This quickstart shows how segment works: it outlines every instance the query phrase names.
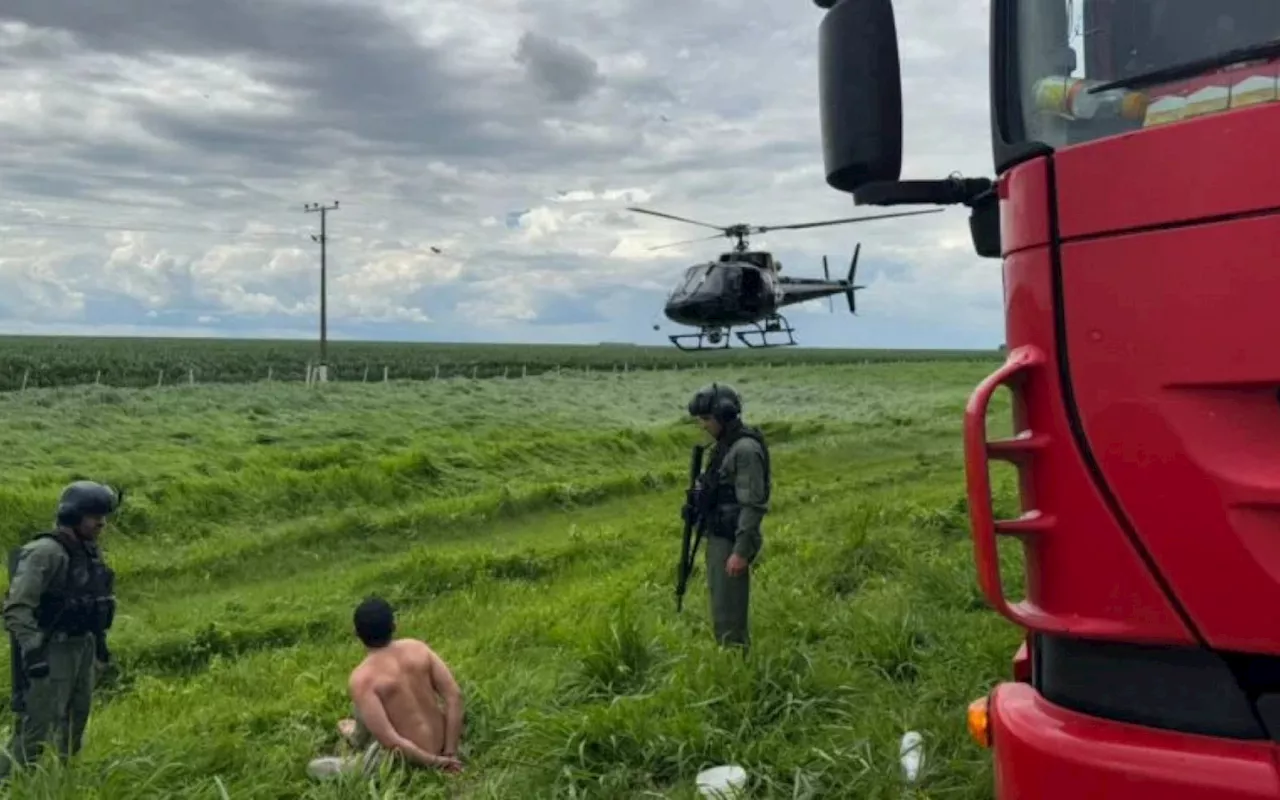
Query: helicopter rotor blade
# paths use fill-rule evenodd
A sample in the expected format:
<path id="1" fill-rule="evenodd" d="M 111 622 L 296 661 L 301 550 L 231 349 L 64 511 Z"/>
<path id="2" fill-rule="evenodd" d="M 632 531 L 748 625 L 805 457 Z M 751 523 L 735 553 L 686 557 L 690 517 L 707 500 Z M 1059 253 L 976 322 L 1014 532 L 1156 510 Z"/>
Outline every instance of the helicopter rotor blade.
<path id="1" fill-rule="evenodd" d="M 753 232 L 762 233 L 775 230 L 789 230 L 804 229 L 816 227 L 880 219 L 938 213 L 946 209 L 927 209 L 917 211 L 901 212 L 814 222 L 775 226 L 760 226 L 753 228 Z"/>
<path id="2" fill-rule="evenodd" d="M 673 215 L 662 212 L 653 211 L 637 207 L 627 207 L 627 210 L 675 220 L 710 228 L 720 231 L 725 235 L 727 230 L 724 226 L 719 226 Z"/>
<path id="3" fill-rule="evenodd" d="M 724 238 L 720 235 L 713 236 L 664 244 L 656 246 L 649 247 L 646 249 L 652 251 L 686 244 L 702 242 L 717 239 Z"/>

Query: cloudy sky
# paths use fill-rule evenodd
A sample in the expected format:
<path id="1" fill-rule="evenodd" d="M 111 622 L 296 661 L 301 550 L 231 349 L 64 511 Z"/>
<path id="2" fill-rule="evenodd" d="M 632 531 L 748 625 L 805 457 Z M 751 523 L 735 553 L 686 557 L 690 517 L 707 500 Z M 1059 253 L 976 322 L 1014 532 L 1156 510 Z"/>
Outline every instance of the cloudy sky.
<path id="1" fill-rule="evenodd" d="M 678 328 L 659 316 L 663 298 L 687 264 L 717 256 L 727 239 L 649 252 L 650 246 L 702 236 L 703 229 L 624 211 L 633 204 L 720 224 L 785 224 L 899 210 L 858 207 L 824 182 L 817 101 L 817 28 L 823 13 L 809 2 L 702 0 L 483 0 L 4 0 L 0 5 L 0 332 L 314 337 L 318 331 L 320 214 L 303 212 L 305 203 L 340 203 L 328 217 L 329 329 L 332 338 L 664 343 Z M 963 209 L 926 216 L 758 236 L 751 243 L 774 250 L 788 274 L 821 276 L 823 253 L 840 276 L 860 240 L 858 318 L 838 299 L 833 314 L 821 300 L 788 314 L 803 345 L 867 347 L 993 347 L 1003 340 L 998 262 L 974 255 Z M 989 175 L 986 1 L 897 0 L 904 73 L 906 178 Z"/>

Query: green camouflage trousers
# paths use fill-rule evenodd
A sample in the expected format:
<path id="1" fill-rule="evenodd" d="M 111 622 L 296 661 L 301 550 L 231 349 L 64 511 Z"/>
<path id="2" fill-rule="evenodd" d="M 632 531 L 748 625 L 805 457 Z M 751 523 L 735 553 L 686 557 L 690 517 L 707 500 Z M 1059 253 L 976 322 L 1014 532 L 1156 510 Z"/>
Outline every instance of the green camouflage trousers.
<path id="1" fill-rule="evenodd" d="M 80 751 L 90 711 L 95 679 L 95 652 L 94 639 L 91 634 L 76 636 L 54 636 L 48 644 L 49 675 L 30 680 L 25 695 L 25 710 L 16 715 L 14 731 L 5 754 L 0 752 L 0 776 L 8 776 L 14 763 L 25 765 L 38 760 L 43 746 L 53 744 L 62 760 Z"/>
<path id="2" fill-rule="evenodd" d="M 728 575 L 725 565 L 733 550 L 733 541 L 716 536 L 706 536 L 705 541 L 705 562 L 710 600 L 710 605 L 715 637 L 719 644 L 749 647 L 748 619 L 750 587 L 750 569 L 736 577 Z"/>

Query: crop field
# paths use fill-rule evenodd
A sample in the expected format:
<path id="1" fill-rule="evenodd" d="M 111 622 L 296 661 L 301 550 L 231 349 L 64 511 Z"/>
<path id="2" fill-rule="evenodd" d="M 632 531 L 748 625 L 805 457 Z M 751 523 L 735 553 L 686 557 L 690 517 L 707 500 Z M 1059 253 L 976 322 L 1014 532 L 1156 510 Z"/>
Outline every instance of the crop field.
<path id="1" fill-rule="evenodd" d="M 989 757 L 966 734 L 965 706 L 1009 671 L 1018 631 L 987 608 L 976 586 L 965 506 L 960 430 L 964 401 L 992 362 L 759 366 L 732 363 L 703 369 L 545 374 L 518 381 L 456 379 L 364 383 L 55 388 L 0 394 L 0 536 L 6 548 L 48 525 L 60 486 L 81 476 L 125 486 L 127 500 L 102 539 L 116 571 L 120 608 L 110 640 L 119 671 L 99 689 L 82 756 L 65 771 L 52 765 L 14 777 L 13 796 L 37 798 L 693 798 L 695 773 L 713 764 L 738 763 L 748 771 L 752 798 L 990 798 Z M 711 638 L 701 554 L 681 615 L 675 612 L 674 585 L 689 448 L 703 436 L 683 411 L 693 391 L 713 379 L 732 383 L 745 396 L 747 421 L 764 427 L 774 455 L 775 494 L 752 584 L 750 655 L 720 651 Z M 304 772 L 309 759 L 338 750 L 337 720 L 350 714 L 345 678 L 363 652 L 351 629 L 351 611 L 369 593 L 392 601 L 402 634 L 425 639 L 448 661 L 465 690 L 464 773 L 450 777 L 425 771 L 314 781 Z M 923 734 L 926 762 L 916 784 L 903 783 L 898 742 L 908 729 Z M 992 469 L 1001 514 L 1014 504 L 1012 470 Z M 992 435 L 1007 430 L 1007 403 L 991 412 Z M 1013 555 L 1004 576 L 1014 598 L 1021 584 Z"/>
<path id="2" fill-rule="evenodd" d="M 873 350 L 806 348 L 778 348 L 765 353 L 738 346 L 728 351 L 685 353 L 672 346 L 592 345 L 545 345 L 439 344 L 330 341 L 328 345 L 329 381 L 372 381 L 408 379 L 523 377 L 550 371 L 571 370 L 619 371 L 702 368 L 706 366 L 777 364 L 781 365 L 954 360 L 991 360 L 996 351 L 948 350 Z M 141 388 L 186 383 L 234 383 L 305 380 L 309 364 L 318 363 L 319 349 L 316 341 L 280 340 L 41 337 L 0 336 L 0 391 L 88 384 Z"/>

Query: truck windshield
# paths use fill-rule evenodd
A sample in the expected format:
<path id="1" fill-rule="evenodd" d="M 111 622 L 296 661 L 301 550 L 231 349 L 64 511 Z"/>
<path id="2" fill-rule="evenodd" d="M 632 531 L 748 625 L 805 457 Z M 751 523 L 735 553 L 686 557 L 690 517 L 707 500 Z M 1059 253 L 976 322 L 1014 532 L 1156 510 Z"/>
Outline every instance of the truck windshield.
<path id="1" fill-rule="evenodd" d="M 1020 101 L 1025 138 L 1057 147 L 1279 99 L 1280 59 L 1267 54 L 1198 70 L 1179 70 L 1177 77 L 1136 82 L 1134 88 L 1117 88 L 1101 92 L 1087 91 L 1093 87 L 1190 63 L 1280 39 L 1280 0 L 1019 0 L 1016 13 L 1017 93 Z"/>

